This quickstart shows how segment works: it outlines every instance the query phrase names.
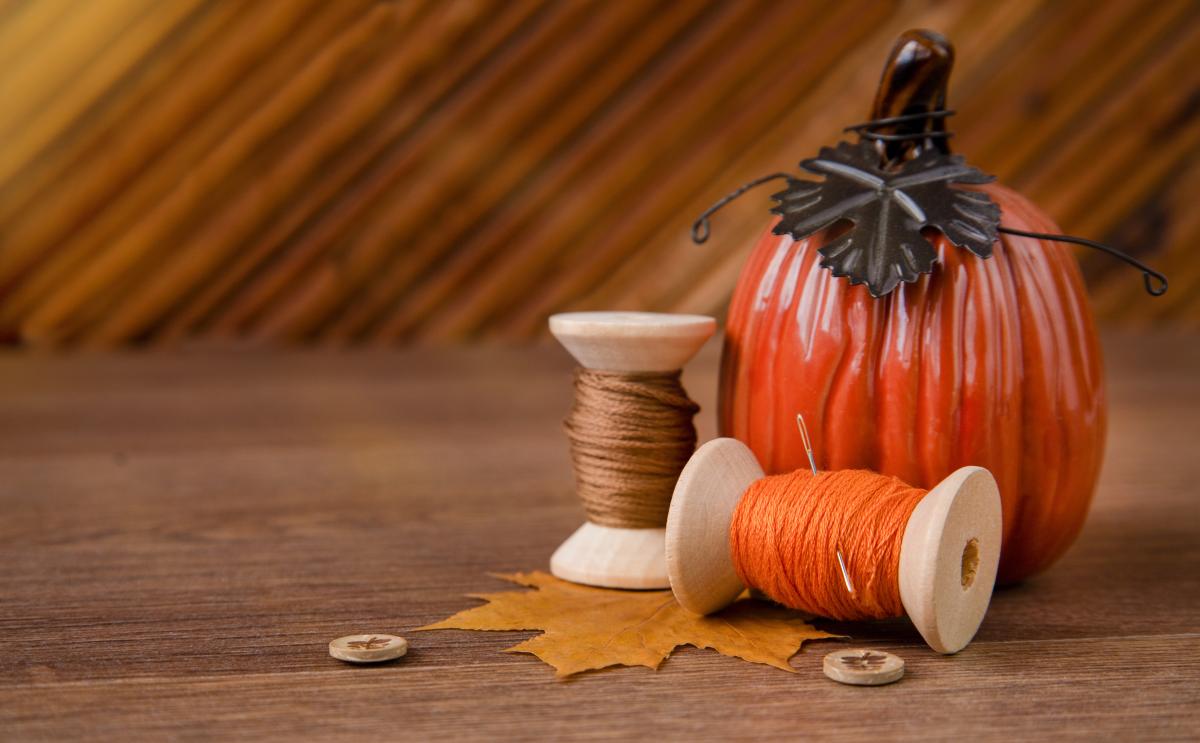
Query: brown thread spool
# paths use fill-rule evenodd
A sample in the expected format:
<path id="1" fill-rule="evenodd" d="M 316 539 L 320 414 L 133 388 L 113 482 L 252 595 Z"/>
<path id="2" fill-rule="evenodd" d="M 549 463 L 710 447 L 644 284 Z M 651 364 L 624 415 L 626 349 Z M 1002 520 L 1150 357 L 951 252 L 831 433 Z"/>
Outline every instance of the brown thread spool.
<path id="1" fill-rule="evenodd" d="M 905 612 L 930 647 L 941 653 L 956 653 L 970 642 L 984 617 L 991 596 L 998 565 L 1001 540 L 1001 510 L 998 490 L 991 474 L 982 467 L 962 467 L 923 496 L 905 525 L 898 566 L 899 591 Z M 750 484 L 765 476 L 753 453 L 737 439 L 719 438 L 700 446 L 680 475 L 671 503 L 666 536 L 666 559 L 672 589 L 679 605 L 697 614 L 709 614 L 726 606 L 744 592 L 730 552 L 730 525 L 735 508 Z"/>
<path id="2" fill-rule="evenodd" d="M 575 403 L 563 426 L 569 440 L 576 481 L 576 491 L 592 524 L 629 528 L 660 528 L 665 524 L 670 498 L 680 472 L 695 450 L 698 438 L 692 421 L 700 407 L 688 397 L 681 384 L 681 372 L 611 372 L 575 368 Z"/>
<path id="3" fill-rule="evenodd" d="M 675 372 L 690 360 L 715 330 L 715 319 L 706 316 L 633 312 L 577 312 L 553 315 L 550 319 L 550 331 L 585 369 L 615 373 Z M 559 578 L 579 583 L 613 588 L 658 589 L 669 587 L 664 548 L 665 526 L 634 528 L 598 524 L 588 520 L 563 543 L 551 557 L 551 572 Z"/>

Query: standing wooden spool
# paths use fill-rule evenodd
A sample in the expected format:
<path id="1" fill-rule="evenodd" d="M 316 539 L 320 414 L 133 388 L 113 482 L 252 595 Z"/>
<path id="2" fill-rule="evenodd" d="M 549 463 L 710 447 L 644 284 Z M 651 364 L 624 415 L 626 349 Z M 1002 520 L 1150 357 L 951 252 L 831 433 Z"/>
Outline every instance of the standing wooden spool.
<path id="1" fill-rule="evenodd" d="M 956 653 L 972 640 L 987 610 L 994 585 L 1000 554 L 1002 524 L 999 494 L 994 478 L 985 468 L 964 466 L 951 474 L 924 496 L 909 518 L 903 536 L 898 570 L 900 595 L 906 613 L 930 647 L 941 653 Z M 738 576 L 730 552 L 730 525 L 737 503 L 750 485 L 765 474 L 751 450 L 735 439 L 719 438 L 702 445 L 683 469 L 672 498 L 666 533 L 666 559 L 671 587 L 680 605 L 696 614 L 707 615 L 732 603 L 745 589 Z"/>
<path id="2" fill-rule="evenodd" d="M 633 312 L 577 312 L 553 315 L 549 321 L 550 331 L 581 365 L 590 370 L 614 372 L 673 372 L 681 369 L 715 331 L 715 320 L 708 316 Z M 557 549 L 551 558 L 551 573 L 562 579 L 601 587 L 639 589 L 662 589 L 670 586 L 664 555 L 665 528 L 621 528 L 589 522 L 585 523 Z"/>

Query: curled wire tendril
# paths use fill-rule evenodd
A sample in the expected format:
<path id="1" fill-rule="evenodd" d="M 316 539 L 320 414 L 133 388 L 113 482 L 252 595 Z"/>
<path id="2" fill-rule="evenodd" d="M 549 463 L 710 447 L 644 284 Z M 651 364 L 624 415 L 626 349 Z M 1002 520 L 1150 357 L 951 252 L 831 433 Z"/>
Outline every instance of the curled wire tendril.
<path id="1" fill-rule="evenodd" d="M 772 180 L 781 178 L 789 181 L 793 179 L 791 175 L 780 172 L 758 178 L 744 184 L 735 190 L 723 197 L 703 212 L 695 221 L 692 227 L 692 239 L 697 244 L 702 244 L 707 240 L 711 233 L 709 217 L 717 211 L 749 190 Z"/>

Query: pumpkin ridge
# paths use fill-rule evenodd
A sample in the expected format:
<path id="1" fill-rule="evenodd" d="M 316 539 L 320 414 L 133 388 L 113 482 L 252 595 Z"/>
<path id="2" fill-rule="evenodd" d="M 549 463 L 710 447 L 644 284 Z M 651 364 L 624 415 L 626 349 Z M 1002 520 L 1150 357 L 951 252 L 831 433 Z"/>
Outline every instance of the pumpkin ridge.
<path id="1" fill-rule="evenodd" d="M 797 243 L 788 236 L 777 240 L 767 270 L 773 273 L 769 289 L 760 288 L 755 309 L 766 313 L 766 323 L 759 328 L 760 334 L 758 340 L 760 347 L 772 344 L 786 328 L 787 320 L 780 306 L 781 281 L 785 278 L 784 270 L 797 249 Z M 786 457 L 786 438 L 781 437 L 778 406 L 763 406 L 754 413 L 755 421 L 751 424 L 759 427 L 761 436 L 766 440 L 775 443 L 771 450 L 775 453 L 775 458 L 765 466 L 777 467 L 779 459 Z M 764 365 L 760 372 L 760 383 L 783 391 L 785 397 L 791 394 L 786 365 L 780 364 L 778 357 L 775 363 Z"/>
<path id="2" fill-rule="evenodd" d="M 889 319 L 893 298 L 888 296 L 885 303 L 877 302 L 874 297 L 864 300 L 864 306 L 867 312 L 866 331 L 864 340 L 862 382 L 864 388 L 863 413 L 870 413 L 867 419 L 879 421 L 878 412 L 880 402 L 880 363 L 887 320 Z M 878 436 L 869 431 L 862 439 L 862 453 L 861 458 L 869 462 L 878 462 L 881 449 Z"/>
<path id="3" fill-rule="evenodd" d="M 1028 420 L 1024 410 L 1025 398 L 1020 371 L 1025 353 L 1023 342 L 1022 317 L 1019 312 L 1003 314 L 1001 306 L 1013 306 L 1020 302 L 1016 275 L 1007 236 L 1001 234 L 990 260 L 995 261 L 994 270 L 984 272 L 993 284 L 992 327 L 997 329 L 999 340 L 1008 344 L 997 351 L 1003 355 L 997 360 L 998 379 L 1003 388 L 997 393 L 997 424 L 1009 434 L 998 440 L 1002 455 L 1001 468 L 993 473 L 1001 487 L 1002 500 L 1012 505 L 1004 509 L 1004 535 L 1012 534 L 1022 508 L 1019 488 L 1025 476 L 1024 447 L 1024 430 Z"/>

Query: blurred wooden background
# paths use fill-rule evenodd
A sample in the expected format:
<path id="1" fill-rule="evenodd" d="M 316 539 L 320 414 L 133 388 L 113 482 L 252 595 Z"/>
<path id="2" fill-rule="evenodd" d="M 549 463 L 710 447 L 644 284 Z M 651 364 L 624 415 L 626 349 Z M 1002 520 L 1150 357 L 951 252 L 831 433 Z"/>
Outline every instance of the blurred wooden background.
<path id="1" fill-rule="evenodd" d="M 689 243 L 688 224 L 710 202 L 747 178 L 788 168 L 866 116 L 883 61 L 896 34 L 914 25 L 940 30 L 958 46 L 958 64 L 951 95 L 955 149 L 1038 201 L 1068 232 L 1116 243 L 1169 274 L 1172 290 L 1160 300 L 1144 295 L 1140 274 L 1102 255 L 1081 255 L 1099 316 L 1112 325 L 1200 327 L 1200 8 L 1194 0 L 907 2 L 864 0 L 401 0 L 379 4 L 362 0 L 4 0 L 0 6 L 0 338 L 6 344 L 104 346 L 197 339 L 361 343 L 525 338 L 541 333 L 546 314 L 571 307 L 721 312 L 749 247 L 767 220 L 766 191 L 723 211 L 706 246 Z"/>

